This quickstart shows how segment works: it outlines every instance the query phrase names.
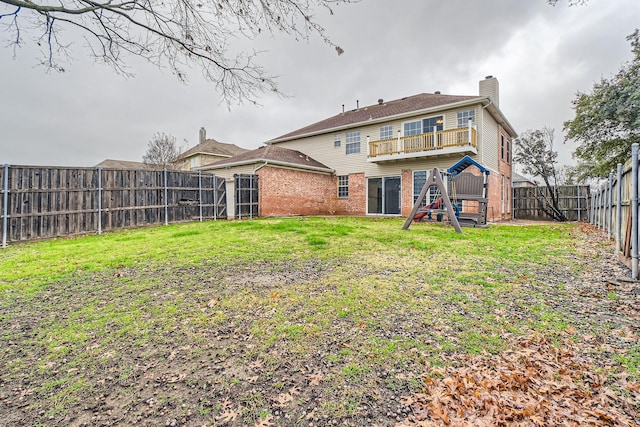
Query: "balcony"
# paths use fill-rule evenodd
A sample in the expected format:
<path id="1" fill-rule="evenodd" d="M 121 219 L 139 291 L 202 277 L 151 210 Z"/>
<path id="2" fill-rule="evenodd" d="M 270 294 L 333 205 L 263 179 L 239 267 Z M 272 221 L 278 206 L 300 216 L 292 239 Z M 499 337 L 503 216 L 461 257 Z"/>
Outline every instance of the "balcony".
<path id="1" fill-rule="evenodd" d="M 405 159 L 410 159 L 457 154 L 477 154 L 477 130 L 473 127 L 460 128 L 420 134 L 384 140 L 372 141 L 368 142 L 368 162 L 386 162 Z"/>

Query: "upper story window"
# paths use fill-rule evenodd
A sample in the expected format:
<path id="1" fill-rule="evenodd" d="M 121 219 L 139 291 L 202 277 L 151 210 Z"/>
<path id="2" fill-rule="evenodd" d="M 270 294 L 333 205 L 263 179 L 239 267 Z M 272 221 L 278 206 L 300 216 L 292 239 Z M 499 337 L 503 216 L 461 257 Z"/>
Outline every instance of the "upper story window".
<path id="1" fill-rule="evenodd" d="M 345 142 L 346 140 L 346 149 L 345 154 L 353 154 L 360 153 L 360 143 L 361 135 L 360 131 L 352 131 L 346 133 Z"/>
<path id="2" fill-rule="evenodd" d="M 380 128 L 380 140 L 385 140 L 394 138 L 393 137 L 393 126 L 391 125 L 385 125 Z"/>
<path id="3" fill-rule="evenodd" d="M 334 148 L 339 148 L 341 145 L 341 135 L 339 134 L 335 134 L 334 137 Z"/>
<path id="4" fill-rule="evenodd" d="M 500 135 L 501 141 L 501 159 L 504 161 L 506 161 L 505 157 L 506 151 L 505 143 L 505 139 L 504 135 Z"/>
<path id="5" fill-rule="evenodd" d="M 468 121 L 471 120 L 473 124 L 474 122 L 475 124 L 475 110 L 473 110 L 475 109 L 457 112 L 457 126 L 458 128 L 467 127 L 468 125 Z"/>
<path id="6" fill-rule="evenodd" d="M 415 135 L 423 133 L 422 130 L 422 122 L 420 121 L 414 121 L 416 122 L 412 122 L 404 123 L 404 136 L 408 136 Z"/>
<path id="7" fill-rule="evenodd" d="M 436 116 L 416 121 L 404 123 L 404 136 L 416 135 L 419 134 L 433 132 L 435 127 L 435 131 L 439 131 L 443 130 L 444 121 L 442 116 Z"/>
<path id="8" fill-rule="evenodd" d="M 190 168 L 193 169 L 201 166 L 201 160 L 199 155 L 197 156 L 195 156 L 191 157 L 190 162 Z"/>

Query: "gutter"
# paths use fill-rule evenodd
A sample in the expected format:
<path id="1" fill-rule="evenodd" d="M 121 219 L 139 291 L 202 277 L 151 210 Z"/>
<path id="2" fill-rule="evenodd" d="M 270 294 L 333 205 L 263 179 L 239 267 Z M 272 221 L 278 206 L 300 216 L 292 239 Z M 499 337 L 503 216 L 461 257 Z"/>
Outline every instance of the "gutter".
<path id="1" fill-rule="evenodd" d="M 263 162 L 265 163 L 253 170 L 257 171 L 259 169 L 268 165 L 279 166 L 296 169 L 320 172 L 328 174 L 335 174 L 335 170 L 327 168 L 312 166 L 306 166 L 298 164 L 286 162 L 263 159 L 254 159 L 252 160 L 245 160 L 229 163 L 218 165 L 214 167 L 208 166 L 204 166 L 199 170 L 213 170 L 224 169 L 239 166 L 250 165 L 250 164 Z"/>

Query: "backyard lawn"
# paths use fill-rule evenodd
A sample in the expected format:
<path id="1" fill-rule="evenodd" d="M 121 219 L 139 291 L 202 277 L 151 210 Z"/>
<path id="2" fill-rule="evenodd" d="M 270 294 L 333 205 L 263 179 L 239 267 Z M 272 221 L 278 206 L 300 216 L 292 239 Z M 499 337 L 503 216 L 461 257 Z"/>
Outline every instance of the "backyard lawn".
<path id="1" fill-rule="evenodd" d="M 559 425 L 640 425 L 640 286 L 616 279 L 630 274 L 616 262 L 604 234 L 585 224 L 491 225 L 490 229 L 464 229 L 462 236 L 447 226 L 419 223 L 404 232 L 402 219 L 330 218 L 322 217 L 192 223 L 14 245 L 0 250 L 0 426 L 316 426 Z"/>

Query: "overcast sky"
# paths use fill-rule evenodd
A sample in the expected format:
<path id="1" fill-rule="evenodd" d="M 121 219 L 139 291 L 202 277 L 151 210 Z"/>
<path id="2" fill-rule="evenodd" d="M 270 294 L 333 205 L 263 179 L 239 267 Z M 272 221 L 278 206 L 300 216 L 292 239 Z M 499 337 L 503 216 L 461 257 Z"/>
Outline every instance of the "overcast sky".
<path id="1" fill-rule="evenodd" d="M 78 41 L 74 61 L 65 73 L 46 72 L 38 63 L 37 51 L 29 45 L 15 51 L 6 47 L 6 33 L 0 36 L 0 164 L 92 166 L 107 158 L 140 161 L 153 134 L 160 131 L 174 136 L 185 149 L 197 144 L 199 127 L 206 127 L 208 137 L 247 148 L 257 148 L 265 141 L 341 112 L 342 103 L 347 109 L 374 103 L 437 90 L 451 95 L 477 95 L 479 80 L 490 74 L 498 78 L 500 85 L 500 107 L 517 132 L 549 126 L 556 129 L 557 147 L 563 163 L 571 162 L 572 144 L 563 144 L 562 123 L 574 116 L 570 103 L 578 91 L 589 91 L 596 80 L 613 75 L 631 56 L 630 43 L 624 38 L 640 25 L 640 2 L 636 0 L 590 0 L 587 6 L 549 6 L 545 0 L 363 0 L 358 4 L 338 6 L 333 16 L 319 11 L 318 18 L 332 40 L 346 50 L 341 56 L 319 39 L 298 42 L 284 35 L 265 37 L 253 44 L 260 49 L 267 49 L 259 61 L 270 72 L 279 76 L 280 89 L 292 97 L 263 96 L 258 107 L 251 105 L 225 107 L 212 85 L 205 82 L 197 71 L 191 72 L 189 84 L 182 84 L 170 73 L 133 60 L 134 78 L 126 79 L 104 65 L 94 64 Z"/>

